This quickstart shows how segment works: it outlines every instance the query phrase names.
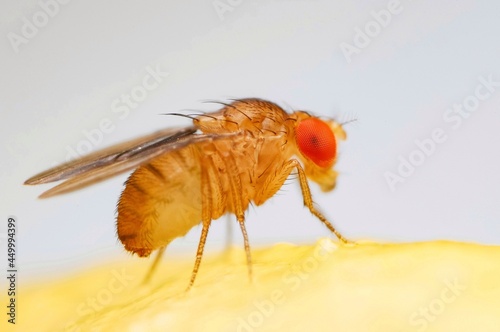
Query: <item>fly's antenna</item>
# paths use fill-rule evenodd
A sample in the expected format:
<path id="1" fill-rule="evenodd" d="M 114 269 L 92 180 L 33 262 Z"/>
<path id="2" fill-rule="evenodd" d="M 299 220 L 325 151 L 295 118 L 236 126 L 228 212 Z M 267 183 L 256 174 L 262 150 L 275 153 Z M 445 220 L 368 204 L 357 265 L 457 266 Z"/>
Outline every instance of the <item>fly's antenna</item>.
<path id="1" fill-rule="evenodd" d="M 344 114 L 339 117 L 336 116 L 328 118 L 327 119 L 334 121 L 339 124 L 342 128 L 345 125 L 359 121 L 358 120 L 358 119 L 355 115 L 349 114 Z"/>
<path id="2" fill-rule="evenodd" d="M 353 123 L 358 121 L 358 119 L 355 114 L 346 114 L 340 118 L 339 121 L 340 125 L 343 126 L 348 124 Z"/>
<path id="3" fill-rule="evenodd" d="M 352 123 L 355 122 L 356 122 L 359 120 L 355 118 L 353 119 L 347 120 L 339 124 L 342 126 L 346 126 L 344 125 Z"/>

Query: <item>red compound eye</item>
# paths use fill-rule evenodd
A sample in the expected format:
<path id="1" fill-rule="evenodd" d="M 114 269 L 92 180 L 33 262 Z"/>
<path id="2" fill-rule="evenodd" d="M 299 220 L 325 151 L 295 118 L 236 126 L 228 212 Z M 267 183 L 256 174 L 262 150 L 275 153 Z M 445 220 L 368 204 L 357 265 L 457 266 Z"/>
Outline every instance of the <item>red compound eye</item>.
<path id="1" fill-rule="evenodd" d="M 310 159 L 317 165 L 324 168 L 332 166 L 336 155 L 336 139 L 330 127 L 324 122 L 317 118 L 307 118 L 299 123 L 296 129 L 296 140 L 299 148 L 303 155 Z"/>

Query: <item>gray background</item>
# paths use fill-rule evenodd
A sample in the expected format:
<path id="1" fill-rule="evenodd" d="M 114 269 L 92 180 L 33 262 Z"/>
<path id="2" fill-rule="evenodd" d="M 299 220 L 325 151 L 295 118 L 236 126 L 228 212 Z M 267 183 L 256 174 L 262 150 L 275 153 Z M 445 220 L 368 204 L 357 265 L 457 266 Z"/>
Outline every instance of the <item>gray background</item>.
<path id="1" fill-rule="evenodd" d="M 201 101 L 256 96 L 274 101 L 289 110 L 304 109 L 343 121 L 358 119 L 345 127 L 349 139 L 340 146 L 338 189 L 325 195 L 313 184 L 314 200 L 347 238 L 388 242 L 424 241 L 442 239 L 500 245 L 499 103 L 500 91 L 495 91 L 455 128 L 443 118 L 449 108 L 473 98 L 480 76 L 500 83 L 500 22 L 498 18 L 500 3 L 493 1 L 363 1 L 336 3 L 332 1 L 179 1 L 112 1 L 71 1 L 56 8 L 53 1 L 1 2 L 0 139 L 1 229 L 2 248 L 5 248 L 5 225 L 8 216 L 15 215 L 18 225 L 18 264 L 25 277 L 42 276 L 113 259 L 129 259 L 116 239 L 114 226 L 115 206 L 126 175 L 72 194 L 45 200 L 35 198 L 51 186 L 25 187 L 21 183 L 33 174 L 64 161 L 70 149 L 89 144 L 84 132 L 96 130 L 105 118 L 113 128 L 91 147 L 95 149 L 164 127 L 189 124 L 188 120 L 157 114 L 188 109 L 213 110 L 217 107 Z M 277 242 L 310 243 L 330 234 L 303 206 L 297 183 L 288 185 L 262 207 L 248 209 L 247 224 L 251 244 L 255 246 Z M 438 127 L 448 137 L 393 191 L 383 175 L 387 172 L 397 173 L 400 156 L 407 158 L 418 149 L 415 140 L 427 140 Z M 170 74 L 126 115 L 113 112 L 112 104 L 141 85 L 148 69 L 157 67 Z M 172 244 L 168 253 L 186 252 L 194 258 L 200 227 Z M 222 220 L 215 223 L 207 240 L 212 251 L 225 245 L 226 223 Z M 14 34 L 23 38 L 24 19 L 41 26 L 19 45 L 12 42 Z M 387 13 L 388 8 L 395 11 L 382 27 L 372 13 Z M 359 30 L 373 29 L 368 45 L 360 45 Z M 361 47 L 347 58 L 342 50 L 342 42 Z M 242 243 L 236 223 L 233 228 L 235 243 Z M 225 2 L 227 11 L 219 13 L 214 6 Z M 40 4 L 50 4 L 45 18 Z"/>

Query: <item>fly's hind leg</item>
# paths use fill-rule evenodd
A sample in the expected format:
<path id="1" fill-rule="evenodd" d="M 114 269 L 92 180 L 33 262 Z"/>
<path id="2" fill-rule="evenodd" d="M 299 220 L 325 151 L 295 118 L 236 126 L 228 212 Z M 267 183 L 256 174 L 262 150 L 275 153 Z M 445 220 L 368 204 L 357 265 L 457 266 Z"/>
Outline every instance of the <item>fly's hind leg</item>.
<path id="1" fill-rule="evenodd" d="M 264 185 L 256 196 L 256 204 L 261 204 L 276 193 L 294 168 L 296 168 L 299 176 L 299 180 L 305 206 L 309 209 L 311 213 L 319 219 L 331 232 L 335 234 L 340 241 L 344 243 L 353 243 L 340 234 L 335 228 L 314 206 L 310 190 L 305 172 L 298 160 L 292 159 L 283 164 L 283 166 L 279 168 L 267 178 Z"/>
<path id="2" fill-rule="evenodd" d="M 164 246 L 159 249 L 157 254 L 152 264 L 144 278 L 142 284 L 147 284 L 151 278 L 155 270 L 165 251 L 166 247 L 167 246 Z"/>
<path id="3" fill-rule="evenodd" d="M 233 222 L 230 215 L 228 214 L 225 216 L 226 220 L 226 233 L 225 250 L 227 251 L 231 250 L 230 249 L 233 244 Z"/>

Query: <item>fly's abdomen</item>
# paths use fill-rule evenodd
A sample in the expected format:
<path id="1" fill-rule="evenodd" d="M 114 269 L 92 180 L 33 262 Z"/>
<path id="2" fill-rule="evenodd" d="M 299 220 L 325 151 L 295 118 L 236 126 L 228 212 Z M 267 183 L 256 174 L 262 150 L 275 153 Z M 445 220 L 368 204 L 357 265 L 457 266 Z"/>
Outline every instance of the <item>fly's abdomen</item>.
<path id="1" fill-rule="evenodd" d="M 165 154 L 138 168 L 129 178 L 123 191 L 118 204 L 117 230 L 119 238 L 126 249 L 141 256 L 149 256 L 151 251 L 167 245 L 175 238 L 183 236 L 193 227 L 201 222 L 201 188 L 200 165 L 195 146 L 190 146 L 183 149 Z"/>

